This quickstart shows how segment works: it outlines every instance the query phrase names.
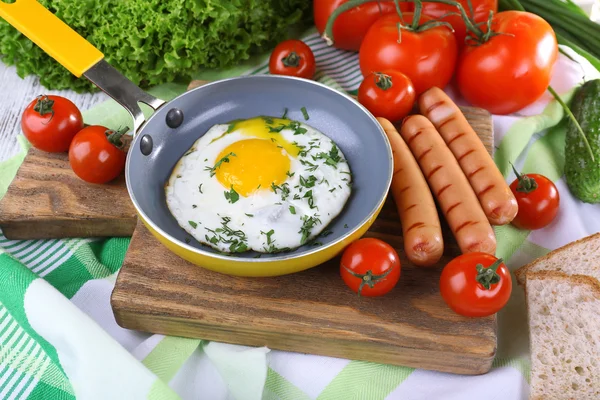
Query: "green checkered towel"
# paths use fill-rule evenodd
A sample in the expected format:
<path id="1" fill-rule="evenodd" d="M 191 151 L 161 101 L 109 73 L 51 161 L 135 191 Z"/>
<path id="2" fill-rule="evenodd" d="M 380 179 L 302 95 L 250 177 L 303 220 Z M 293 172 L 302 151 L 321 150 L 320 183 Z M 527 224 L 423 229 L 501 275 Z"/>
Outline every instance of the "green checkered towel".
<path id="1" fill-rule="evenodd" d="M 491 372 L 482 376 L 468 377 L 364 362 L 300 354 L 129 331 L 117 326 L 108 301 L 129 242 L 127 238 L 12 241 L 0 236 L 0 399 L 198 399 L 468 399 L 526 399 L 528 395 L 528 333 L 523 292 L 516 284 L 510 303 L 499 314 L 499 339 L 498 356 Z M 519 231 L 509 226 L 497 228 L 498 254 L 513 269 L 557 247 L 597 231 L 600 224 L 600 209 L 582 204 L 570 195 L 563 178 L 565 128 L 562 109 L 548 96 L 514 116 L 494 116 L 497 164 L 508 181 L 514 180 L 508 161 L 515 161 L 522 171 L 542 173 L 556 182 L 561 194 L 561 210 L 556 220 L 547 228 L 533 232 Z M 356 54 L 329 48 L 313 30 L 302 37 L 315 52 L 318 71 L 315 79 L 341 91 L 355 93 L 362 79 Z M 84 112 L 85 122 L 116 128 L 130 123 L 128 114 L 111 100 Z M 561 55 L 552 84 L 568 100 L 584 76 L 581 67 Z M 195 78 L 210 80 L 242 74 L 268 73 L 266 55 L 231 70 L 204 72 Z M 29 144 L 21 137 L 22 152 L 14 158 L 0 165 L 0 197 L 4 194 L 24 157 Z M 168 101 L 186 90 L 184 85 L 167 84 L 150 90 L 155 95 Z M 581 61 L 590 78 L 595 71 Z M 450 87 L 446 90 L 459 102 Z"/>

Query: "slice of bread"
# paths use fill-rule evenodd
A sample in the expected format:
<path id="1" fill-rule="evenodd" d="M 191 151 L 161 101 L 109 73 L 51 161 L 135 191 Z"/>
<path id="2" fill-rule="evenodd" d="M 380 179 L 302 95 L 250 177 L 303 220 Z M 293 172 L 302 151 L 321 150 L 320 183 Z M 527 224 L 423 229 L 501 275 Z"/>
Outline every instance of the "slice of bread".
<path id="1" fill-rule="evenodd" d="M 568 275 L 561 272 L 549 271 L 528 271 L 526 289 L 531 345 L 531 388 L 530 399 L 536 400 L 567 399 L 579 400 L 600 399 L 600 284 L 595 278 L 581 275 Z M 565 267 L 572 264 L 566 258 Z"/>
<path id="2" fill-rule="evenodd" d="M 528 272 L 549 271 L 557 271 L 566 273 L 568 275 L 587 275 L 592 276 L 600 281 L 600 232 L 568 244 L 551 252 L 544 256 L 539 258 L 515 271 L 516 278 L 520 285 L 525 285 Z"/>

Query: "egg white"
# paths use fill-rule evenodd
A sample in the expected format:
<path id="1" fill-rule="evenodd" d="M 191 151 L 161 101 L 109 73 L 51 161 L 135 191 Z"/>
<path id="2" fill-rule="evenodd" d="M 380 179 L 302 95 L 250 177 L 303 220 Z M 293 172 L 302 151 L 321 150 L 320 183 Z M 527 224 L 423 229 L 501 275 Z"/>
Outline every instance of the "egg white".
<path id="1" fill-rule="evenodd" d="M 330 138 L 307 124 L 300 123 L 307 133 L 294 135 L 294 129 L 284 129 L 276 134 L 291 143 L 295 142 L 306 151 L 295 157 L 282 150 L 290 158 L 290 171 L 286 183 L 290 193 L 285 197 L 280 189 L 262 188 L 247 197 L 242 196 L 233 204 L 227 200 L 224 194 L 227 190 L 209 170 L 218 162 L 217 156 L 231 144 L 241 140 L 252 139 L 248 132 L 237 128 L 227 134 L 230 124 L 221 124 L 211 127 L 185 154 L 176 165 L 165 187 L 166 203 L 177 223 L 196 240 L 224 253 L 251 251 L 270 253 L 295 249 L 319 235 L 343 209 L 351 194 L 352 178 L 350 168 L 342 152 Z M 336 163 L 328 163 L 322 153 L 329 154 L 336 146 L 340 160 Z M 312 190 L 312 207 L 305 193 Z M 314 186 L 307 188 L 310 183 L 314 176 Z"/>

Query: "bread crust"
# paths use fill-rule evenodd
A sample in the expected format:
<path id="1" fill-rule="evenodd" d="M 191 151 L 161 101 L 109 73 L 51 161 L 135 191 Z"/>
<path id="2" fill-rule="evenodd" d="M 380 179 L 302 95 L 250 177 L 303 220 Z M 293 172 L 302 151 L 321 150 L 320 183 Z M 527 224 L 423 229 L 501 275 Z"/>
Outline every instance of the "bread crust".
<path id="1" fill-rule="evenodd" d="M 541 257 L 525 265 L 514 271 L 518 284 L 522 286 L 525 286 L 527 278 L 527 271 L 533 267 L 550 259 L 557 254 L 559 254 L 570 250 L 574 247 L 578 245 L 593 241 L 600 240 L 600 232 L 599 232 L 578 240 L 556 249 Z M 549 273 L 554 271 L 545 271 L 542 273 Z M 536 273 L 536 277 L 537 275 L 542 271 L 540 271 Z M 592 279 L 596 281 L 593 277 Z"/>

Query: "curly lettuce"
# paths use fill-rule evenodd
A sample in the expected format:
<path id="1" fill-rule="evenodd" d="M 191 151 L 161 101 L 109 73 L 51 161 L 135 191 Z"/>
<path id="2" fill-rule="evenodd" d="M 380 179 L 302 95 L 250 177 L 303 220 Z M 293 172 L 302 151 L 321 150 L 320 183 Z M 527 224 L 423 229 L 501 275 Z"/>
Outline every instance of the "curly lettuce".
<path id="1" fill-rule="evenodd" d="M 135 83 L 144 88 L 164 83 L 190 79 L 193 74 L 203 69 L 221 68 L 233 66 L 270 47 L 287 37 L 290 26 L 309 24 L 312 1 L 302 0 L 53 0 L 37 0 L 103 52 L 107 61 Z M 9 65 L 15 65 L 19 76 L 24 77 L 31 74 L 39 76 L 41 84 L 49 89 L 71 89 L 79 92 L 92 91 L 96 89 L 84 78 L 77 79 L 23 35 L 0 18 L 0 60 Z"/>

